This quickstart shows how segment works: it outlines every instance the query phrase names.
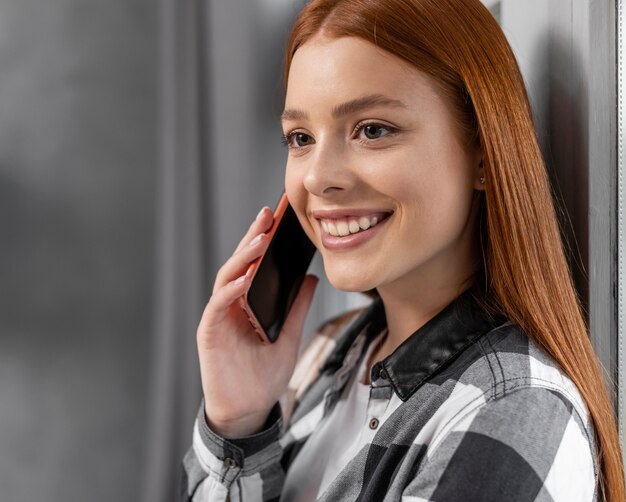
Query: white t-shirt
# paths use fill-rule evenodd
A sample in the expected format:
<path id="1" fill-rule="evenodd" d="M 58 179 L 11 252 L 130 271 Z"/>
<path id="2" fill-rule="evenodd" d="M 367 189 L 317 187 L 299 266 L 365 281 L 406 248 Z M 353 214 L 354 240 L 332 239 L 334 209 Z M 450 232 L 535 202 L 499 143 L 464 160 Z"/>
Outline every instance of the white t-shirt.
<path id="1" fill-rule="evenodd" d="M 382 416 L 387 406 L 388 399 L 370 399 L 370 384 L 363 384 L 368 362 L 372 352 L 380 340 L 381 334 L 377 339 L 372 341 L 351 380 L 343 390 L 342 394 L 333 410 L 312 434 L 304 445 L 287 472 L 280 502 L 313 502 L 321 495 L 340 472 L 361 448 L 369 444 L 377 431 L 377 422 L 372 420 Z"/>

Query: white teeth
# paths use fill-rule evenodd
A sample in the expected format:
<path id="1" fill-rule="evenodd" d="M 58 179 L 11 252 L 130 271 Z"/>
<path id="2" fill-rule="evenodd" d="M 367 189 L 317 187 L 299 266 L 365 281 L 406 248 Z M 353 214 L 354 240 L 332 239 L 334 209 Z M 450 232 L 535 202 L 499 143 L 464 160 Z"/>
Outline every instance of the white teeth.
<path id="1" fill-rule="evenodd" d="M 357 233 L 363 230 L 366 230 L 378 224 L 379 220 L 379 216 L 366 217 L 368 216 L 362 216 L 357 219 L 343 220 L 321 220 L 321 227 L 324 232 L 334 236 L 345 236 Z"/>
<path id="2" fill-rule="evenodd" d="M 336 226 L 338 232 L 340 236 L 346 236 L 350 234 L 350 230 L 347 222 L 343 221 L 339 221 Z"/>
<path id="3" fill-rule="evenodd" d="M 356 233 L 360 230 L 360 226 L 358 222 L 354 220 L 350 220 L 348 225 L 350 233 Z"/>

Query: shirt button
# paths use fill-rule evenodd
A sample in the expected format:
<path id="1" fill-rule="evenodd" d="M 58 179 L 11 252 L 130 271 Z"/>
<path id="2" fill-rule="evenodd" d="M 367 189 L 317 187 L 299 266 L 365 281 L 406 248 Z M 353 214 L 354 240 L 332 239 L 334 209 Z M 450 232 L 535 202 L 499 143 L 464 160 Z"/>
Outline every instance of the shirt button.
<path id="1" fill-rule="evenodd" d="M 230 458 L 226 458 L 224 461 L 224 462 L 228 468 L 234 468 L 238 467 L 238 465 L 236 461 L 234 459 Z"/>
<path id="2" fill-rule="evenodd" d="M 387 381 L 388 377 L 387 373 L 384 368 L 381 368 L 379 372 L 379 378 Z"/>
<path id="3" fill-rule="evenodd" d="M 379 424 L 379 420 L 376 418 L 372 418 L 369 423 L 369 425 L 370 429 L 374 430 L 377 429 L 377 428 Z"/>

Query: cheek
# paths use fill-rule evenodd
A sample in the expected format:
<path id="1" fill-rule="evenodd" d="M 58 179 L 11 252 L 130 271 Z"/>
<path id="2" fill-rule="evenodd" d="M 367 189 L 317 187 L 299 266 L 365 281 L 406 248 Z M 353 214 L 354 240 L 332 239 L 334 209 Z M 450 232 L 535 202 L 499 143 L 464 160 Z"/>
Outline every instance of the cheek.
<path id="1" fill-rule="evenodd" d="M 465 173 L 466 166 L 457 161 L 454 167 L 447 166 L 442 169 L 443 163 L 426 165 L 407 170 L 398 171 L 399 176 L 387 176 L 384 182 L 389 194 L 393 194 L 403 211 L 403 218 L 410 226 L 413 232 L 417 231 L 436 234 L 449 231 L 463 225 L 469 213 L 473 194 L 473 186 L 471 181 Z"/>
<path id="2" fill-rule="evenodd" d="M 287 197 L 297 216 L 303 228 L 311 240 L 315 243 L 315 234 L 307 217 L 307 193 L 304 187 L 301 177 L 298 176 L 297 170 L 291 168 L 290 170 L 288 165 L 285 174 L 285 189 Z"/>
<path id="3" fill-rule="evenodd" d="M 291 169 L 287 163 L 285 174 L 285 190 L 290 203 L 296 212 L 297 213 L 302 213 L 305 209 L 305 203 L 304 188 L 301 180 L 298 176 L 297 170 Z"/>
<path id="4" fill-rule="evenodd" d="M 473 187 L 464 176 L 445 176 L 440 180 L 430 185 L 428 189 L 423 191 L 420 205 L 423 215 L 430 223 L 430 228 L 434 236 L 454 238 L 466 227 L 470 213 L 473 196 Z"/>

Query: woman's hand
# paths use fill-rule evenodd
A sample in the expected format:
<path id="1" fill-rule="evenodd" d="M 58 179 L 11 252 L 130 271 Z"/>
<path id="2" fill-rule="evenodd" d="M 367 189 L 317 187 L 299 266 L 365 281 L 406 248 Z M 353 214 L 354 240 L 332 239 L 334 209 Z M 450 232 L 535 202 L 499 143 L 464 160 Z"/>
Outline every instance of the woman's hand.
<path id="1" fill-rule="evenodd" d="M 273 219 L 272 213 L 268 208 L 264 208 L 253 223 L 233 254 L 221 268 L 217 274 L 212 295 L 204 311 L 197 333 L 197 339 L 203 390 L 205 399 L 205 411 L 209 425 L 218 434 L 226 438 L 243 437 L 260 431 L 274 405 L 285 391 L 295 366 L 303 323 L 312 299 L 317 282 L 317 277 L 306 276 L 278 338 L 274 344 L 262 344 L 238 303 L 238 298 L 242 296 L 249 285 L 250 279 L 245 275 L 250 263 L 263 254 L 269 243 L 269 238 L 263 233 L 270 229 Z"/>

